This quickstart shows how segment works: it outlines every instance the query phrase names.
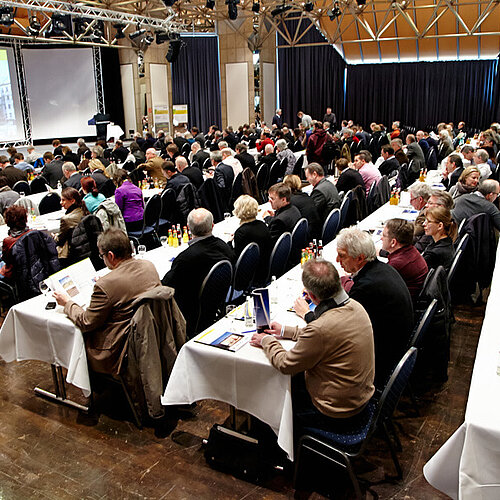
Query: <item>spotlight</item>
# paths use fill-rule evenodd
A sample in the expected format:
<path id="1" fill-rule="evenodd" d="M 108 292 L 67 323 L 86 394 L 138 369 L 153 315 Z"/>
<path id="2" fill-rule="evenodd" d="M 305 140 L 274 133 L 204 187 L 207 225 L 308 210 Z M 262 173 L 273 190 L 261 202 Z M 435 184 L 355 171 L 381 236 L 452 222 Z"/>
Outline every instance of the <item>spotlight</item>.
<path id="1" fill-rule="evenodd" d="M 134 32 L 128 35 L 131 40 L 133 40 L 145 34 L 146 32 L 146 30 L 144 29 L 140 29 L 138 26 L 138 29 Z"/>
<path id="2" fill-rule="evenodd" d="M 74 31 L 76 36 L 79 36 L 86 33 L 88 25 L 91 21 L 89 18 L 77 17 L 73 19 L 74 25 Z"/>
<path id="3" fill-rule="evenodd" d="M 3 6 L 5 7 L 0 7 L 0 24 L 4 26 L 10 26 L 14 23 L 14 19 L 13 8 L 8 6 Z"/>
<path id="4" fill-rule="evenodd" d="M 342 13 L 337 4 L 336 4 L 334 8 L 330 10 L 327 11 L 327 15 L 328 15 L 331 21 L 333 21 L 337 18 L 341 16 Z"/>
<path id="5" fill-rule="evenodd" d="M 170 37 L 168 33 L 163 31 L 157 31 L 155 32 L 156 36 L 156 44 L 159 45 L 166 42 L 170 40 Z"/>
<path id="6" fill-rule="evenodd" d="M 215 0 L 207 0 L 206 3 L 205 7 L 208 9 L 213 10 L 215 6 Z"/>
<path id="7" fill-rule="evenodd" d="M 252 11 L 255 13 L 259 13 L 260 9 L 260 4 L 258 2 L 254 2 L 252 6 Z"/>
<path id="8" fill-rule="evenodd" d="M 63 35 L 63 32 L 67 32 L 68 34 L 72 35 L 72 23 L 71 16 L 66 14 L 57 13 L 53 13 L 51 17 L 51 21 L 50 30 L 45 35 L 49 37 Z"/>
<path id="9" fill-rule="evenodd" d="M 162 0 L 165 6 L 165 7 L 169 8 L 173 6 L 176 0 Z"/>
<path id="10" fill-rule="evenodd" d="M 284 2 L 282 5 L 278 5 L 276 8 L 271 11 L 271 15 L 274 17 L 278 16 L 291 9 L 293 7 L 290 5 L 286 5 Z"/>
<path id="11" fill-rule="evenodd" d="M 311 1 L 307 1 L 304 5 L 304 10 L 307 12 L 311 12 L 314 8 L 314 3 Z"/>
<path id="12" fill-rule="evenodd" d="M 169 63 L 173 63 L 177 60 L 180 50 L 182 46 L 182 41 L 178 33 L 172 33 L 170 37 L 169 47 L 166 56 L 166 58 Z"/>
<path id="13" fill-rule="evenodd" d="M 154 36 L 150 33 L 148 33 L 144 38 L 144 43 L 149 46 L 150 45 L 152 44 L 154 40 Z"/>
<path id="14" fill-rule="evenodd" d="M 356 0 L 356 2 L 358 6 L 362 6 L 366 4 L 366 0 Z"/>
<path id="15" fill-rule="evenodd" d="M 238 16 L 237 3 L 235 0 L 226 0 L 226 2 L 225 2 L 228 6 L 228 15 L 230 20 L 236 20 Z"/>
<path id="16" fill-rule="evenodd" d="M 37 36 L 39 33 L 41 29 L 41 25 L 36 15 L 34 15 L 29 17 L 29 25 L 27 29 L 28 34 L 31 36 Z"/>
<path id="17" fill-rule="evenodd" d="M 123 31 L 127 25 L 119 23 L 117 24 L 113 24 L 113 28 L 116 29 L 115 39 L 121 39 L 125 38 L 125 34 Z"/>

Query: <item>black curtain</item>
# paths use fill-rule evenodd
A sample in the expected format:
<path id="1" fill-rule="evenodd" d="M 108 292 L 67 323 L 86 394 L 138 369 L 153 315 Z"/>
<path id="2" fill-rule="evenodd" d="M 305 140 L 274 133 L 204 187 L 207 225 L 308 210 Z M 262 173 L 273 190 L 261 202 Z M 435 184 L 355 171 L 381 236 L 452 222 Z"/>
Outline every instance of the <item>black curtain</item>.
<path id="1" fill-rule="evenodd" d="M 278 60 L 280 105 L 282 109 L 284 121 L 294 128 L 298 124 L 297 112 L 300 110 L 316 119 L 322 120 L 327 106 L 331 107 L 337 118 L 337 124 L 344 116 L 344 72 L 346 65 L 343 59 L 331 45 L 319 46 L 284 48 L 278 49 Z M 311 43 L 326 42 L 323 37 L 316 28 L 312 27 L 298 43 Z M 286 21 L 290 34 L 295 32 L 296 21 Z M 280 36 L 278 40 L 279 45 L 285 44 L 284 40 Z"/>
<path id="2" fill-rule="evenodd" d="M 172 84 L 173 104 L 188 104 L 188 112 L 189 126 L 195 126 L 206 132 L 211 124 L 221 127 L 221 111 L 218 42 L 217 36 L 211 37 L 182 37 L 183 46 L 180 51 L 177 61 L 172 63 Z"/>
<path id="3" fill-rule="evenodd" d="M 429 62 L 349 65 L 347 71 L 346 114 L 348 118 L 367 126 L 374 121 L 388 125 L 394 120 L 398 120 L 405 124 L 422 128 L 433 126 L 440 122 L 454 122 L 465 121 L 468 127 L 484 128 L 497 118 L 496 113 L 499 99 L 498 60 L 473 61 Z"/>
<path id="4" fill-rule="evenodd" d="M 118 49 L 101 47 L 101 61 L 104 99 L 106 113 L 110 115 L 110 118 L 115 124 L 120 125 L 127 136 L 128 132 L 125 129 L 125 123 L 122 90 L 120 72 L 120 66 Z"/>

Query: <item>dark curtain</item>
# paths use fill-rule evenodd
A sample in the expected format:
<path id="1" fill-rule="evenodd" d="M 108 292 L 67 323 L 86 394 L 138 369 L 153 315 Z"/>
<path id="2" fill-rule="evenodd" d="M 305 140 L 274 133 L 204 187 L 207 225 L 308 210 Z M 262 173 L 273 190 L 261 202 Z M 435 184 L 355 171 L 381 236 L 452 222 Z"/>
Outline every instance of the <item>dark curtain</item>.
<path id="1" fill-rule="evenodd" d="M 465 121 L 468 127 L 484 128 L 497 118 L 496 111 L 499 96 L 498 87 L 498 59 L 477 61 L 429 62 L 349 65 L 347 71 L 346 114 L 348 118 L 367 126 L 374 121 L 388 125 L 395 120 L 419 128 L 434 126 L 440 122 L 454 122 Z"/>
<path id="2" fill-rule="evenodd" d="M 195 126 L 206 132 L 211 124 L 221 127 L 221 108 L 218 45 L 218 38 L 214 37 L 182 37 L 183 46 L 180 51 L 177 61 L 172 63 L 172 84 L 173 104 L 188 104 L 189 127 Z"/>
<path id="3" fill-rule="evenodd" d="M 120 72 L 120 66 L 118 49 L 101 47 L 101 61 L 104 99 L 106 113 L 110 115 L 111 121 L 122 127 L 126 134 L 129 132 L 125 130 L 125 124 L 123 102 L 122 90 Z"/>
<path id="4" fill-rule="evenodd" d="M 344 72 L 346 65 L 343 59 L 331 45 L 319 46 L 284 48 L 278 49 L 278 60 L 280 105 L 282 109 L 284 120 L 291 128 L 298 125 L 297 111 L 301 110 L 315 119 L 322 119 L 328 106 L 331 107 L 336 116 L 338 125 L 343 117 L 344 95 Z M 298 43 L 312 43 L 325 42 L 325 40 L 315 27 L 312 27 Z M 287 21 L 290 34 L 295 32 L 295 21 Z M 280 36 L 278 40 L 279 46 L 285 43 Z"/>

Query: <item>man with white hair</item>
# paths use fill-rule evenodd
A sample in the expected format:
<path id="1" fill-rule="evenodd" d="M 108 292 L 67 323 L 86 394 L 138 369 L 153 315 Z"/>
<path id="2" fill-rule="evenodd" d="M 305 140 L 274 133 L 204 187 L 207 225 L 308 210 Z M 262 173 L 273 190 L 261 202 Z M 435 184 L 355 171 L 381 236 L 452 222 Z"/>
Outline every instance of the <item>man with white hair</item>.
<path id="1" fill-rule="evenodd" d="M 62 173 L 66 179 L 64 182 L 64 187 L 72 187 L 78 190 L 82 187 L 80 182 L 82 177 L 81 173 L 77 171 L 76 166 L 71 162 L 67 162 L 62 165 Z"/>
<path id="2" fill-rule="evenodd" d="M 191 159 L 190 157 L 191 162 L 195 162 L 196 161 L 200 169 L 202 168 L 206 160 L 210 157 L 209 153 L 208 153 L 202 149 L 199 142 L 195 141 L 191 146 Z"/>
<path id="3" fill-rule="evenodd" d="M 478 168 L 481 174 L 481 181 L 489 178 L 491 174 L 491 169 L 489 164 L 487 163 L 489 158 L 488 152 L 484 149 L 478 149 L 473 156 L 474 165 Z"/>
<path id="4" fill-rule="evenodd" d="M 239 173 L 243 171 L 242 165 L 241 165 L 240 161 L 233 157 L 232 151 L 229 147 L 221 149 L 223 163 L 232 167 L 233 169 L 235 179 L 236 177 Z"/>
<path id="5" fill-rule="evenodd" d="M 171 269 L 162 279 L 162 285 L 174 287 L 176 301 L 187 322 L 187 335 L 191 338 L 194 334 L 198 316 L 199 294 L 202 283 L 213 265 L 222 260 L 234 261 L 234 253 L 227 243 L 212 235 L 213 219 L 212 213 L 202 207 L 191 211 L 188 216 L 187 224 L 194 238 L 188 244 L 189 246 L 174 259 Z"/>
<path id="6" fill-rule="evenodd" d="M 79 138 L 77 141 L 77 147 L 78 145 L 77 151 L 77 153 L 81 159 L 85 152 L 89 150 L 88 146 L 86 144 L 84 139 L 83 138 Z"/>
<path id="7" fill-rule="evenodd" d="M 352 285 L 348 291 L 350 297 L 359 302 L 366 310 L 370 318 L 373 328 L 375 347 L 375 385 L 380 388 L 384 386 L 389 376 L 405 352 L 413 327 L 413 309 L 411 297 L 407 285 L 397 271 L 389 265 L 377 259 L 375 246 L 371 237 L 368 233 L 355 228 L 341 230 L 337 238 L 337 260 L 345 271 L 352 276 Z"/>
<path id="8" fill-rule="evenodd" d="M 268 165 L 269 169 L 271 167 L 273 163 L 277 161 L 278 158 L 274 152 L 274 146 L 270 144 L 266 144 L 264 151 L 264 154 L 261 155 L 258 160 L 259 164 L 263 163 L 264 164 Z"/>
<path id="9" fill-rule="evenodd" d="M 177 170 L 183 175 L 188 178 L 190 182 L 194 185 L 196 189 L 199 189 L 203 183 L 204 179 L 200 169 L 195 166 L 189 166 L 188 162 L 184 156 L 178 156 L 175 161 L 175 165 Z"/>
<path id="10" fill-rule="evenodd" d="M 272 119 L 272 125 L 279 129 L 281 129 L 283 124 L 282 111 L 281 109 L 277 109 L 275 114 Z"/>
<path id="11" fill-rule="evenodd" d="M 159 157 L 157 152 L 154 148 L 150 148 L 146 150 L 146 162 L 138 166 L 138 168 L 145 170 L 150 177 L 155 178 L 161 180 L 165 180 L 166 178 L 162 168 L 164 161 L 161 157 Z"/>

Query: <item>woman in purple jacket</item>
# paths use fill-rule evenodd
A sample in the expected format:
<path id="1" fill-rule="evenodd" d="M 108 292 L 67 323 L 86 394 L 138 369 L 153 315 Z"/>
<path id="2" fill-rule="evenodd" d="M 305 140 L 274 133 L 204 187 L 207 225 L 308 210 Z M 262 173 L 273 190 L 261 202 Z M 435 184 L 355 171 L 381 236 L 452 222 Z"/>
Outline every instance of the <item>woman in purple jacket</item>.
<path id="1" fill-rule="evenodd" d="M 141 189 L 133 184 L 127 172 L 122 169 L 118 169 L 113 178 L 113 180 L 117 188 L 115 192 L 115 202 L 122 212 L 126 225 L 127 231 L 138 231 L 142 229 L 143 222 L 144 202 L 143 195 Z"/>

